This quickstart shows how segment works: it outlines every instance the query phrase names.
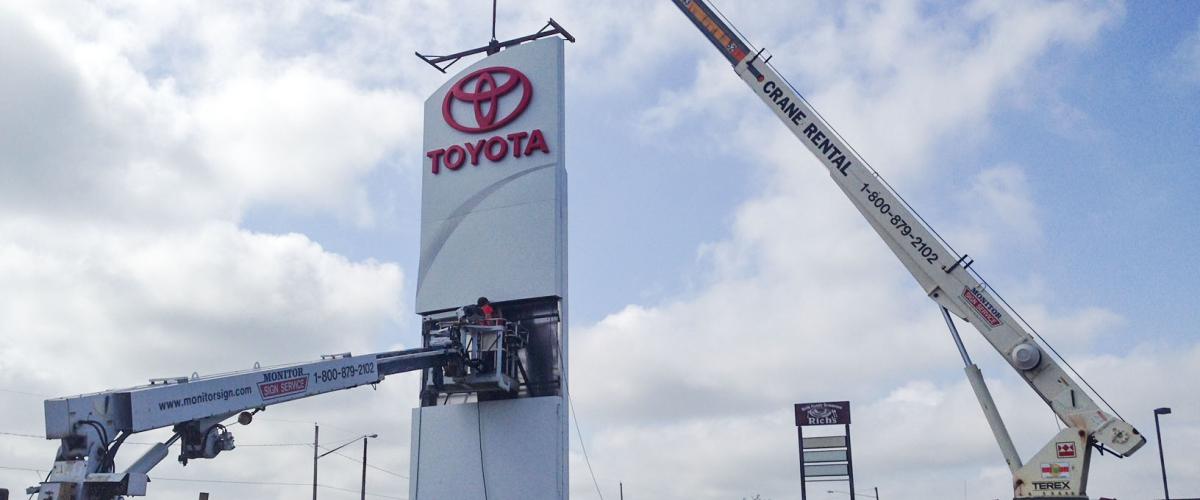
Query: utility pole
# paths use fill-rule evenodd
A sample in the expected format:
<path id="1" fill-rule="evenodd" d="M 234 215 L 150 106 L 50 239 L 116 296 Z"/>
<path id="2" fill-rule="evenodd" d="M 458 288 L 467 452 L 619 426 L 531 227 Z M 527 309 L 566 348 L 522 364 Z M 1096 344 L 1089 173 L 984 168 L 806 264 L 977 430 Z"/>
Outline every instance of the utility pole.
<path id="1" fill-rule="evenodd" d="M 365 484 L 366 486 L 367 459 L 367 455 L 368 437 L 364 435 L 363 439 L 362 475 L 361 484 L 361 500 L 366 500 L 366 491 Z"/>
<path id="2" fill-rule="evenodd" d="M 879 498 L 878 488 L 876 485 L 874 488 L 875 496 L 876 500 L 880 499 Z"/>
<path id="3" fill-rule="evenodd" d="M 620 500 L 624 500 L 623 491 L 623 482 L 622 482 L 620 483 L 619 484 L 620 488 L 619 493 L 620 491 Z"/>
<path id="4" fill-rule="evenodd" d="M 319 431 L 319 425 L 314 423 L 313 461 L 312 500 L 317 500 L 318 470 L 318 461 Z"/>
<path id="5" fill-rule="evenodd" d="M 366 490 L 365 486 L 366 482 L 367 452 L 367 440 L 373 438 L 378 438 L 377 434 L 364 435 L 350 440 L 323 453 L 318 453 L 319 444 L 318 440 L 319 434 L 319 428 L 314 424 L 315 429 L 314 440 L 313 498 L 316 500 L 318 485 L 317 464 L 320 459 L 330 454 L 336 453 L 343 448 L 353 444 L 362 438 L 363 442 L 362 476 L 361 489 L 361 498 L 365 500 L 366 496 Z M 341 455 L 344 457 L 349 458 L 347 455 Z"/>

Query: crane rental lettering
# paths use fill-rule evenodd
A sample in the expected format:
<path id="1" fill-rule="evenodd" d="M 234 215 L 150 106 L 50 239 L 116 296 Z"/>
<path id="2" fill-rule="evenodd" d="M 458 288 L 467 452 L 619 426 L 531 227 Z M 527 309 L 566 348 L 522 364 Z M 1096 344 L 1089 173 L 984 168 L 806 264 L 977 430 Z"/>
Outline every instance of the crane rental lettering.
<path id="1" fill-rule="evenodd" d="M 848 176 L 847 170 L 853 163 L 846 155 L 843 149 L 838 147 L 832 139 L 832 135 L 822 130 L 814 121 L 806 125 L 802 132 L 830 163 L 832 168 L 838 171 L 844 176 Z M 768 80 L 762 87 L 764 93 L 781 112 L 788 117 L 789 126 L 801 127 L 802 122 L 809 117 L 801 108 L 798 102 L 785 95 L 781 87 L 772 80 Z"/>

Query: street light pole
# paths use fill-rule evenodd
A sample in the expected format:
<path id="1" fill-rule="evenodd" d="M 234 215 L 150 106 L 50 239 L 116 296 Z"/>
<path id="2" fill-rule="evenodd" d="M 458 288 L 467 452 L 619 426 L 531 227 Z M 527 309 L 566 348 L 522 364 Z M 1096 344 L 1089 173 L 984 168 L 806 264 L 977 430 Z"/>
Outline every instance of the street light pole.
<path id="1" fill-rule="evenodd" d="M 1163 450 L 1159 420 L 1159 415 L 1164 415 L 1171 414 L 1171 409 L 1166 407 L 1154 409 L 1157 440 L 1158 444 L 1164 491 L 1165 500 L 1170 500 L 1165 465 L 1165 460 Z"/>
<path id="2" fill-rule="evenodd" d="M 362 475 L 361 484 L 361 500 L 366 500 L 366 490 L 365 486 L 366 482 L 367 457 L 368 437 L 364 435 L 363 439 Z"/>

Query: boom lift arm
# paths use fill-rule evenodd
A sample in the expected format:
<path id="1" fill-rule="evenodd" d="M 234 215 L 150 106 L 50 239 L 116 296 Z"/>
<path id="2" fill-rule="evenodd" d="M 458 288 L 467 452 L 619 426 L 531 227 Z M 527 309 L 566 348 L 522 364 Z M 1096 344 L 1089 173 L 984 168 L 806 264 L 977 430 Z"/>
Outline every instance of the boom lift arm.
<path id="1" fill-rule="evenodd" d="M 702 0 L 672 0 L 734 67 L 736 73 L 823 164 L 834 181 L 934 302 L 938 303 L 966 365 L 966 371 L 1014 477 L 1014 496 L 1020 498 L 1053 497 L 1085 497 L 1087 467 L 1092 443 L 1121 456 L 1131 455 L 1145 443 L 1145 438 L 1127 422 L 1102 410 L 1083 389 L 1047 354 L 1024 326 L 970 268 L 972 262 L 967 255 L 957 256 L 925 222 L 892 189 L 777 71 L 745 42 Z M 977 367 L 970 361 L 951 319 L 951 314 L 972 324 L 1067 426 L 1026 465 L 1022 464 L 1002 423 Z"/>
<path id="2" fill-rule="evenodd" d="M 149 471 L 168 456 L 170 446 L 180 441 L 179 461 L 185 465 L 192 459 L 210 459 L 235 448 L 234 437 L 222 423 L 237 415 L 237 422 L 248 426 L 254 414 L 276 404 L 380 382 L 388 375 L 426 369 L 427 391 L 498 392 L 511 393 L 529 384 L 522 361 L 529 332 L 518 322 L 484 317 L 474 305 L 459 309 L 454 316 L 439 321 L 427 347 L 357 356 L 346 354 L 324 356 L 318 361 L 254 369 L 218 375 L 152 379 L 149 385 L 45 401 L 46 437 L 61 441 L 51 472 L 43 483 L 26 491 L 40 500 L 101 500 L 146 494 Z M 116 471 L 114 458 L 129 435 L 170 426 L 175 434 L 166 442 L 157 444 L 121 472 Z"/>
<path id="3" fill-rule="evenodd" d="M 236 415 L 240 424 L 249 425 L 254 414 L 272 405 L 382 381 L 386 375 L 440 366 L 463 355 L 453 345 L 440 348 L 423 348 L 358 356 L 347 354 L 323 356 L 319 361 L 264 368 L 204 377 L 152 379 L 149 385 L 77 396 L 45 400 L 46 437 L 62 440 L 51 472 L 43 483 L 26 491 L 42 500 L 86 500 L 145 495 L 149 471 L 168 455 L 170 446 L 180 440 L 179 461 L 185 465 L 190 459 L 212 458 L 235 447 L 233 434 L 221 423 Z M 116 472 L 114 458 L 126 438 L 133 434 L 170 426 L 176 433 L 165 443 L 158 443 L 122 472 Z"/>

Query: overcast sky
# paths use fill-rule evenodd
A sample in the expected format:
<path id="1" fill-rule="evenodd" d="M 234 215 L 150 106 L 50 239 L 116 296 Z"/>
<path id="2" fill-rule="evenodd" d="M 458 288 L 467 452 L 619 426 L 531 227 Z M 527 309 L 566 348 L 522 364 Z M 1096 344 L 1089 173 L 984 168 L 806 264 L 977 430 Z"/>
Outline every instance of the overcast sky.
<path id="1" fill-rule="evenodd" d="M 452 52 L 487 42 L 490 1 L 359 2 L 59 2 L 0 3 L 0 486 L 19 491 L 44 476 L 58 445 L 29 436 L 43 434 L 41 399 L 142 383 L 147 379 L 312 359 L 323 353 L 385 350 L 419 344 L 413 297 L 418 251 L 421 103 L 445 78 L 411 54 Z M 937 309 L 807 153 L 668 0 L 575 1 L 500 2 L 499 37 L 530 34 L 552 16 L 579 39 L 567 48 L 567 164 L 570 175 L 571 387 L 583 436 L 604 498 L 616 498 L 620 480 L 630 500 L 800 499 L 792 403 L 851 399 L 858 487 L 891 499 L 994 499 L 1009 495 L 1009 474 L 968 385 Z M 1175 408 L 1162 422 L 1173 494 L 1200 497 L 1200 342 L 1196 336 L 1200 189 L 1200 3 L 977 1 L 966 2 L 720 1 L 718 5 L 854 146 L 1063 353 L 1151 443 L 1132 458 L 1095 457 L 1089 491 L 1093 497 L 1154 498 L 1161 494 L 1152 408 Z M 326 446 L 374 432 L 368 490 L 384 497 L 407 498 L 409 410 L 418 403 L 415 378 L 401 375 L 380 385 L 275 407 L 235 435 L 244 447 L 185 468 L 168 459 L 153 472 L 152 498 L 300 498 L 311 478 L 311 422 L 320 421 Z M 1023 456 L 1029 457 L 1057 431 L 1055 417 L 968 325 L 962 328 Z M 322 458 L 323 498 L 355 498 L 358 482 L 354 458 Z M 573 498 L 598 498 L 573 432 L 571 466 Z M 125 461 L 157 438 L 157 432 L 131 438 Z"/>

